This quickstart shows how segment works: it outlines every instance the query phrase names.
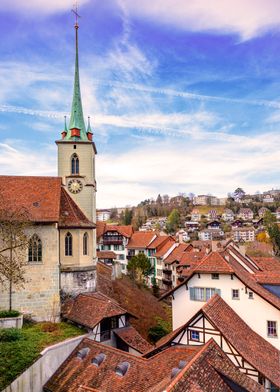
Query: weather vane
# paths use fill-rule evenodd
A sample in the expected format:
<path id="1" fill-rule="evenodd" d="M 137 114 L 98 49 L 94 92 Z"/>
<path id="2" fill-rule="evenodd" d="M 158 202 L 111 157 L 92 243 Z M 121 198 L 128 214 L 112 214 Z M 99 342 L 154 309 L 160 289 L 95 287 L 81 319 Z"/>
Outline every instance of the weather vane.
<path id="1" fill-rule="evenodd" d="M 76 19 L 75 20 L 75 27 L 77 28 L 79 27 L 78 22 L 78 18 L 82 17 L 78 14 L 78 0 L 76 0 L 73 6 L 72 12 L 74 13 Z"/>

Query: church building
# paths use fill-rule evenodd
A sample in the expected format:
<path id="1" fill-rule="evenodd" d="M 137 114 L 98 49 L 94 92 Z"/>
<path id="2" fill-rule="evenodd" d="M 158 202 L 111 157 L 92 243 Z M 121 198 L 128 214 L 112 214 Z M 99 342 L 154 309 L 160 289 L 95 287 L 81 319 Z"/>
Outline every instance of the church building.
<path id="1" fill-rule="evenodd" d="M 89 119 L 86 127 L 83 113 L 79 78 L 78 23 L 75 23 L 76 47 L 74 88 L 71 114 L 69 126 L 65 117 L 65 126 L 60 138 L 56 142 L 58 150 L 58 177 L 4 176 L 0 176 L 0 198 L 5 207 L 15 211 L 24 209 L 28 214 L 29 225 L 27 231 L 29 242 L 26 251 L 25 280 L 24 287 L 12 287 L 12 300 L 13 308 L 30 315 L 37 320 L 48 320 L 60 314 L 60 302 L 66 297 L 82 292 L 94 291 L 96 279 L 96 199 L 95 162 L 96 149 Z M 0 287 L 0 309 L 8 309 L 9 295 L 8 285 L 5 281 Z"/>

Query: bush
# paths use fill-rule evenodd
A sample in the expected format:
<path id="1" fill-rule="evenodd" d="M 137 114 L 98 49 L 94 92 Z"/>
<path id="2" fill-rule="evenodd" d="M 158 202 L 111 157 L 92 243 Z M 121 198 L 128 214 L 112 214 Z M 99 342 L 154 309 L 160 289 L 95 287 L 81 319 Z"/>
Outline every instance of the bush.
<path id="1" fill-rule="evenodd" d="M 41 326 L 41 331 L 44 332 L 51 332 L 58 331 L 59 329 L 59 325 L 55 323 L 51 322 L 43 322 Z"/>
<path id="2" fill-rule="evenodd" d="M 152 343 L 155 343 L 170 332 L 171 332 L 172 329 L 170 323 L 162 319 L 157 317 L 157 325 L 154 326 L 149 329 L 148 336 L 149 338 Z"/>
<path id="3" fill-rule="evenodd" d="M 0 329 L 0 342 L 11 342 L 19 340 L 23 338 L 22 331 L 16 328 L 8 328 L 6 329 Z"/>
<path id="4" fill-rule="evenodd" d="M 0 312 L 0 318 L 17 317 L 20 315 L 20 312 L 15 310 L 3 310 L 1 311 Z"/>

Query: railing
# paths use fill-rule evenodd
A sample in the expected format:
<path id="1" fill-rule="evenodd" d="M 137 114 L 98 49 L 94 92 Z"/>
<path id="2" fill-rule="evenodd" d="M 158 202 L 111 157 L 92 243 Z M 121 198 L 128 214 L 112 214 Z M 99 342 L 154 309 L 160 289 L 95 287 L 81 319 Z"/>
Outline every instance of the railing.
<path id="1" fill-rule="evenodd" d="M 110 238 L 103 238 L 103 244 L 106 245 L 111 245 L 109 244 L 117 245 L 121 245 L 123 244 L 123 240 L 122 239 Z"/>
<path id="2" fill-rule="evenodd" d="M 163 274 L 164 273 L 168 275 L 171 275 L 172 274 L 172 270 L 168 269 L 169 268 L 164 268 L 163 270 Z"/>
<path id="3" fill-rule="evenodd" d="M 166 278 L 162 279 L 162 282 L 166 285 L 172 285 L 172 281 L 169 279 L 164 279 Z"/>

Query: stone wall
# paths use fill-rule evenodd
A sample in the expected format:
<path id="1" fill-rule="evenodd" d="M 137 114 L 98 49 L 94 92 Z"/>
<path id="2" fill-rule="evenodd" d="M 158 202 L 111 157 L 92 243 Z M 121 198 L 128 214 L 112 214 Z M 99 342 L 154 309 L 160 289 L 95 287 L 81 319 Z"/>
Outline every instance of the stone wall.
<path id="1" fill-rule="evenodd" d="M 71 353 L 86 335 L 84 335 L 71 339 L 65 341 L 49 347 L 41 352 L 41 357 L 23 373 L 6 388 L 1 392 L 41 392 L 44 385 L 48 380 Z"/>
<path id="2" fill-rule="evenodd" d="M 37 320 L 49 320 L 53 317 L 53 312 L 59 313 L 59 233 L 55 224 L 50 225 L 36 225 L 29 229 L 29 235 L 36 233 L 40 238 L 42 242 L 42 262 L 26 263 L 25 272 L 26 283 L 24 284 L 24 288 L 14 288 L 12 296 L 12 308 L 18 310 L 24 314 L 29 314 Z M 0 287 L 0 309 L 7 309 L 9 302 L 9 296 L 6 285 Z M 26 251 L 26 261 L 28 256 Z"/>

